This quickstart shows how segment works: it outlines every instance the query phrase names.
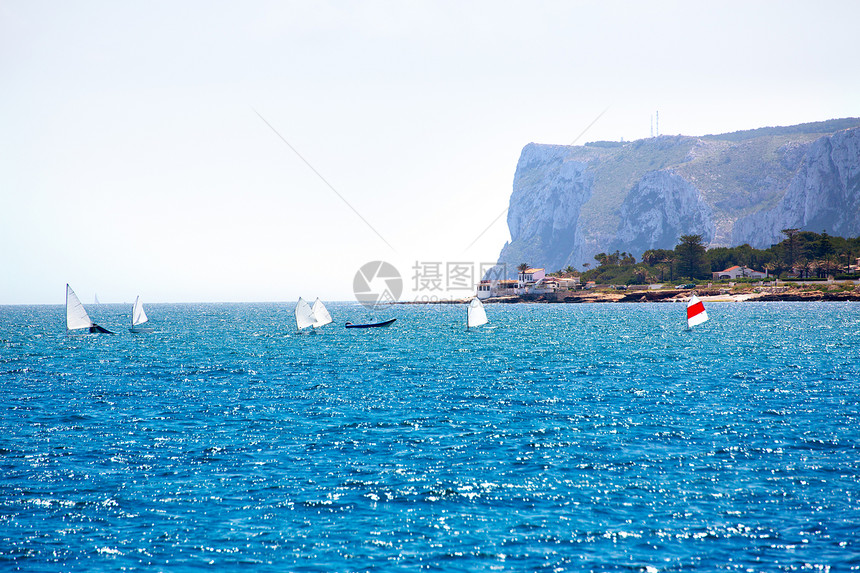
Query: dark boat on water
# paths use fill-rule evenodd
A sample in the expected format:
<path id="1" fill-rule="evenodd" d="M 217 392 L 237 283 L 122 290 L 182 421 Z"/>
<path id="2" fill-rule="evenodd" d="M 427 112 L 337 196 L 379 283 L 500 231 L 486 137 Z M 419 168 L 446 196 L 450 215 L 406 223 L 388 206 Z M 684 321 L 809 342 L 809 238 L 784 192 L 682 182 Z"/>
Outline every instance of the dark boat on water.
<path id="1" fill-rule="evenodd" d="M 363 324 L 354 324 L 350 322 L 345 323 L 346 328 L 370 328 L 385 327 L 389 326 L 396 321 L 396 318 L 377 323 Z"/>

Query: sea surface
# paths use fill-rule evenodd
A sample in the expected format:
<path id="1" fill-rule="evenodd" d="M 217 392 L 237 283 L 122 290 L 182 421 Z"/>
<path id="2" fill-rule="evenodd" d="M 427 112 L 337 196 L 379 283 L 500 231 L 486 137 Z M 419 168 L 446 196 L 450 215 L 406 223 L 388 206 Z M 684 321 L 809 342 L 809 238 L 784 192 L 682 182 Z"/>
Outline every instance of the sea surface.
<path id="1" fill-rule="evenodd" d="M 466 332 L 464 305 L 395 306 L 373 312 L 351 303 L 328 304 L 335 321 L 315 334 L 296 334 L 292 304 L 147 304 L 154 333 L 133 335 L 126 329 L 132 305 L 88 305 L 91 317 L 116 335 L 66 334 L 62 306 L 0 306 L 0 570 L 9 571 L 648 571 L 843 571 L 860 568 L 860 303 L 709 303 L 710 321 L 688 332 L 682 304 L 487 305 L 490 325 Z M 346 330 L 342 323 L 394 318 L 398 321 L 388 329 Z"/>

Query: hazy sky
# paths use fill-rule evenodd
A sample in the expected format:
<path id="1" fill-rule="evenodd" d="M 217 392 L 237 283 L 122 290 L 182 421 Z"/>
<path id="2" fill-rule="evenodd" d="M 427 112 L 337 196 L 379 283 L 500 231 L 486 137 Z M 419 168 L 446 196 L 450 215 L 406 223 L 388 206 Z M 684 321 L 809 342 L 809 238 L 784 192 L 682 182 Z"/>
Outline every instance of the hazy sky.
<path id="1" fill-rule="evenodd" d="M 291 301 L 299 296 L 351 301 L 355 271 L 368 260 L 389 260 L 402 272 L 408 300 L 417 295 L 464 295 L 468 292 L 410 291 L 417 274 L 427 278 L 431 264 L 494 262 L 509 235 L 504 215 L 519 154 L 528 142 L 569 144 L 602 112 L 608 109 L 579 142 L 649 137 L 652 114 L 660 110 L 660 133 L 699 135 L 860 115 L 860 2 L 839 2 L 496 2 L 286 2 L 153 2 L 0 0 L 0 304 L 63 303 L 65 283 L 70 282 L 84 303 L 133 301 L 138 293 L 148 302 L 217 301 Z M 263 120 L 261 116 L 337 191 L 330 189 Z"/>

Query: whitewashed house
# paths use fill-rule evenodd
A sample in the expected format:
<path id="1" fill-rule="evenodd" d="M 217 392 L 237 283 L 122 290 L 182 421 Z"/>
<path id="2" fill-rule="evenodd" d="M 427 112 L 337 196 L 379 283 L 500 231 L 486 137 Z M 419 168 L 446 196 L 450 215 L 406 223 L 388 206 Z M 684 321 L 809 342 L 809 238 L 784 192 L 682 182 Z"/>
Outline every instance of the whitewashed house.
<path id="1" fill-rule="evenodd" d="M 732 280 L 740 278 L 767 278 L 767 274 L 768 273 L 754 270 L 745 266 L 738 266 L 736 265 L 724 270 L 712 273 L 713 280 L 728 279 Z"/>
<path id="2" fill-rule="evenodd" d="M 520 272 L 518 276 L 519 288 L 524 288 L 529 285 L 529 283 L 533 284 L 545 278 L 546 274 L 544 268 L 529 268 Z"/>
<path id="3" fill-rule="evenodd" d="M 574 290 L 580 287 L 580 276 L 575 276 L 573 277 L 562 277 L 558 279 L 558 285 L 560 290 Z"/>
<path id="4" fill-rule="evenodd" d="M 518 281 L 512 280 L 482 280 L 478 285 L 476 295 L 481 301 L 491 297 L 512 296 L 517 294 Z"/>

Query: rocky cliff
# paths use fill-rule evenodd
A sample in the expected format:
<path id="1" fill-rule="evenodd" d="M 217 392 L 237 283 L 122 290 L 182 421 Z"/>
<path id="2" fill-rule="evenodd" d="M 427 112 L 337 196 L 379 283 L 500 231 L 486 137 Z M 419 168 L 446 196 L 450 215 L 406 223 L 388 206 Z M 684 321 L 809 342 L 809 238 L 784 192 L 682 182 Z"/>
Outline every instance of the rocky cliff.
<path id="1" fill-rule="evenodd" d="M 860 236 L 860 129 L 855 128 L 818 139 L 808 146 L 806 153 L 787 189 L 776 206 L 753 213 L 737 221 L 733 229 L 732 244 L 748 243 L 754 246 L 766 246 L 784 239 L 781 229 L 796 228 L 818 232 L 824 230 L 833 235 L 852 237 Z"/>
<path id="2" fill-rule="evenodd" d="M 781 230 L 791 227 L 843 236 L 860 236 L 860 119 L 850 118 L 816 123 L 700 137 L 664 136 L 627 143 L 598 142 L 579 146 L 526 144 L 516 169 L 508 214 L 511 241 L 503 247 L 498 263 L 506 263 L 509 276 L 522 262 L 555 270 L 571 265 L 581 270 L 599 252 L 627 251 L 638 257 L 647 249 L 674 248 L 682 234 L 701 234 L 709 247 L 748 244 L 762 249 L 782 240 Z"/>
<path id="3" fill-rule="evenodd" d="M 562 146 L 537 145 L 531 144 L 524 148 L 514 176 L 514 188 L 508 214 L 508 224 L 512 234 L 518 238 L 517 245 L 505 247 L 510 251 L 514 251 L 522 261 L 550 260 L 554 261 L 577 260 L 583 257 L 582 248 L 583 240 L 578 228 L 582 206 L 591 198 L 593 174 L 587 170 L 587 164 L 569 159 L 569 148 Z"/>

